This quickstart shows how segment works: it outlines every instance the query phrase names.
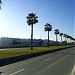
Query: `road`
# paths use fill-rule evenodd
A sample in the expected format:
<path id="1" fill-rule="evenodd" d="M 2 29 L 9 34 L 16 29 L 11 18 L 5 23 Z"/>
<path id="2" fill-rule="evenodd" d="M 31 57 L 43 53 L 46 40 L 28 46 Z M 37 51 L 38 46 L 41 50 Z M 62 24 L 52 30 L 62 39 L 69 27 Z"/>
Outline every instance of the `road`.
<path id="1" fill-rule="evenodd" d="M 31 49 L 31 47 L 24 47 L 22 48 L 6 48 L 0 49 L 0 51 L 5 50 L 15 50 L 26 49 Z M 35 48 L 41 48 L 39 47 L 32 47 Z"/>
<path id="2" fill-rule="evenodd" d="M 3 50 L 14 50 L 17 49 L 15 50 L 24 49 L 30 49 L 30 47 L 25 47 L 23 48 L 8 48 L 0 49 L 0 51 Z"/>
<path id="3" fill-rule="evenodd" d="M 23 47 L 21 48 L 6 48 L 0 49 L 0 51 L 5 50 L 15 50 L 26 49 L 31 49 L 31 47 Z M 35 48 L 42 48 L 40 47 L 32 47 Z M 52 47 L 54 46 L 49 46 Z"/>
<path id="4" fill-rule="evenodd" d="M 74 53 L 75 48 L 74 50 L 75 47 L 72 48 L 70 48 L 62 50 L 57 52 L 51 53 L 36 57 L 26 60 L 15 63 L 1 67 L 0 68 L 0 72 L 2 72 L 2 74 L 0 75 L 71 75 L 71 73 L 73 70 L 73 68 L 75 64 L 74 60 L 75 58 L 74 59 L 75 55 L 75 51 Z"/>

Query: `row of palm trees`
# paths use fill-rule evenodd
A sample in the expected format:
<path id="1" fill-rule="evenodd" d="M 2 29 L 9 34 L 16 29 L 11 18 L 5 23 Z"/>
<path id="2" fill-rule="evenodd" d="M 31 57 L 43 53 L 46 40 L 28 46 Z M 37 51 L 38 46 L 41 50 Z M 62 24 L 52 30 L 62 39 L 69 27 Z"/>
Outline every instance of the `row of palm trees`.
<path id="1" fill-rule="evenodd" d="M 39 17 L 35 16 L 37 15 L 33 13 L 29 13 L 27 17 L 25 18 L 27 18 L 27 22 L 30 27 L 31 24 L 31 50 L 33 50 L 33 24 L 39 23 L 38 22 L 37 18 Z M 54 32 L 56 36 L 56 44 L 58 42 L 57 35 L 59 34 L 61 37 L 61 43 L 62 41 L 62 34 L 64 38 L 65 36 L 65 42 L 67 37 L 68 40 L 68 38 L 75 41 L 75 39 L 72 37 L 66 34 L 60 33 L 58 29 L 53 30 L 56 31 Z M 52 25 L 48 23 L 46 23 L 45 26 L 44 30 L 47 31 L 48 31 L 48 48 L 49 46 L 49 31 L 51 31 L 52 29 Z M 2 1 L 0 0 L 0 8 L 1 10 L 1 5 Z"/>
<path id="2" fill-rule="evenodd" d="M 27 18 L 27 22 L 30 27 L 31 24 L 31 50 L 33 50 L 33 24 L 39 23 L 38 22 L 37 18 L 39 17 L 35 16 L 37 15 L 33 13 L 29 13 L 27 17 L 25 18 Z M 70 39 L 75 41 L 75 39 L 72 37 L 66 34 L 60 33 L 58 29 L 55 29 L 54 32 L 56 36 L 56 42 L 58 47 L 58 40 L 57 35 L 59 34 L 61 38 L 61 45 L 62 43 L 62 36 L 65 37 L 65 43 L 66 41 L 66 37 L 67 39 L 70 38 Z M 52 25 L 48 23 L 46 23 L 45 26 L 44 30 L 48 32 L 48 48 L 49 46 L 49 31 L 53 30 L 52 29 Z"/>
<path id="3" fill-rule="evenodd" d="M 54 33 L 56 36 L 56 43 L 58 47 L 58 40 L 57 35 L 59 34 L 61 38 L 61 45 L 63 45 L 62 38 L 62 36 L 65 37 L 65 44 L 69 42 L 67 42 L 69 38 L 70 39 L 75 41 L 75 39 L 70 36 L 66 34 L 61 33 L 60 34 L 59 29 L 55 29 L 54 32 Z M 49 46 L 49 31 L 53 30 L 52 29 L 52 25 L 51 25 L 48 23 L 46 23 L 45 27 L 45 31 L 48 31 L 48 48 Z M 66 39 L 67 39 L 67 40 L 66 41 Z"/>
<path id="4" fill-rule="evenodd" d="M 58 33 L 60 35 L 61 39 L 61 45 L 63 45 L 62 36 L 65 37 L 65 44 L 66 44 L 70 43 L 68 42 L 69 38 L 70 40 L 74 40 L 75 42 L 75 39 L 69 35 L 61 33 L 60 33 L 58 29 L 53 30 L 55 31 L 56 37 L 56 44 L 58 42 L 57 37 Z"/>

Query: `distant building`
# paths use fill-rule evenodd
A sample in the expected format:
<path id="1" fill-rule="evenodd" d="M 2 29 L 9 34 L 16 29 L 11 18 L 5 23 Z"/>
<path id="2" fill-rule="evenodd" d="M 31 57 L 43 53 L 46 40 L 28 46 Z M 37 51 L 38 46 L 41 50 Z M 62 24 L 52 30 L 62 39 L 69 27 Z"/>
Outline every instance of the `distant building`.
<path id="1" fill-rule="evenodd" d="M 43 39 L 42 46 L 48 46 L 48 40 L 46 38 L 44 41 Z M 51 40 L 49 40 L 49 45 L 51 46 L 56 45 L 56 42 Z"/>
<path id="2" fill-rule="evenodd" d="M 0 40 L 0 46 L 5 47 L 30 47 L 31 45 L 31 39 L 27 39 L 13 38 L 5 37 L 1 37 Z M 48 40 L 46 38 L 45 40 L 39 39 L 33 39 L 33 46 L 37 46 L 35 47 L 42 46 L 47 46 L 48 42 Z M 55 41 L 53 41 L 49 40 L 49 45 L 55 45 L 56 44 Z"/>
<path id="3" fill-rule="evenodd" d="M 1 37 L 0 40 L 0 46 L 5 47 L 9 47 L 13 46 L 11 47 L 16 46 L 23 46 L 21 47 L 26 46 L 31 46 L 31 39 L 26 39 L 14 38 L 5 37 Z M 42 44 L 42 40 L 40 39 L 34 39 L 33 42 L 33 46 L 41 46 Z"/>
<path id="4" fill-rule="evenodd" d="M 0 40 L 0 46 L 8 46 L 12 45 L 12 40 L 14 39 L 6 37 L 1 37 Z"/>

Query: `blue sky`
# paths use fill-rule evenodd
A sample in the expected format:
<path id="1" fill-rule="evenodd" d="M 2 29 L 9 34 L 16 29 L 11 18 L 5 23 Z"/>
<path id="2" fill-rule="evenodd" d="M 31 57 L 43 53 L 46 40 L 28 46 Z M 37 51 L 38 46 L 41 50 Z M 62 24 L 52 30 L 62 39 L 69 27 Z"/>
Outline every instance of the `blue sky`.
<path id="1" fill-rule="evenodd" d="M 46 23 L 50 23 L 51 24 L 53 28 L 51 32 L 50 33 L 50 38 L 51 40 L 55 40 L 54 28 L 55 29 L 59 29 L 60 32 L 65 33 L 74 37 L 74 0 L 2 0 L 3 4 L 2 2 L 2 10 L 0 10 L 0 36 L 7 37 L 22 38 L 30 38 L 31 36 L 31 28 L 32 27 L 28 26 L 26 16 L 27 18 L 28 13 L 36 13 L 36 14 L 38 17 L 38 23 L 34 25 L 34 38 L 40 39 L 38 38 L 45 39 L 47 38 L 47 32 L 44 31 L 44 26 Z M 60 42 L 60 38 L 58 35 L 59 40 Z"/>

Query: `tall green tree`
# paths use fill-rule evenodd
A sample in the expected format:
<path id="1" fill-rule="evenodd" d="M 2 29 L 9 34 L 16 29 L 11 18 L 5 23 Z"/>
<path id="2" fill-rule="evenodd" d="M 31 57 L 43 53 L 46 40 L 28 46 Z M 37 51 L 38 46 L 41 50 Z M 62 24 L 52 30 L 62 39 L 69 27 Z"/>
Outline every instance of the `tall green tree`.
<path id="1" fill-rule="evenodd" d="M 56 43 L 58 47 L 58 40 L 57 35 L 59 34 L 59 30 L 57 28 L 56 30 L 55 28 L 54 33 L 56 36 Z"/>
<path id="2" fill-rule="evenodd" d="M 46 22 L 44 30 L 47 31 L 48 31 L 48 48 L 49 46 L 49 31 L 53 30 L 52 29 L 52 24 L 51 26 L 48 22 L 47 24 Z"/>
<path id="3" fill-rule="evenodd" d="M 61 45 L 63 45 L 62 40 L 63 33 L 58 34 L 60 35 L 61 39 Z"/>
<path id="4" fill-rule="evenodd" d="M 37 18 L 39 17 L 35 16 L 37 15 L 33 13 L 29 13 L 27 17 L 25 18 L 27 18 L 27 22 L 30 27 L 31 24 L 31 50 L 33 50 L 33 24 L 39 23 L 38 22 Z"/>

